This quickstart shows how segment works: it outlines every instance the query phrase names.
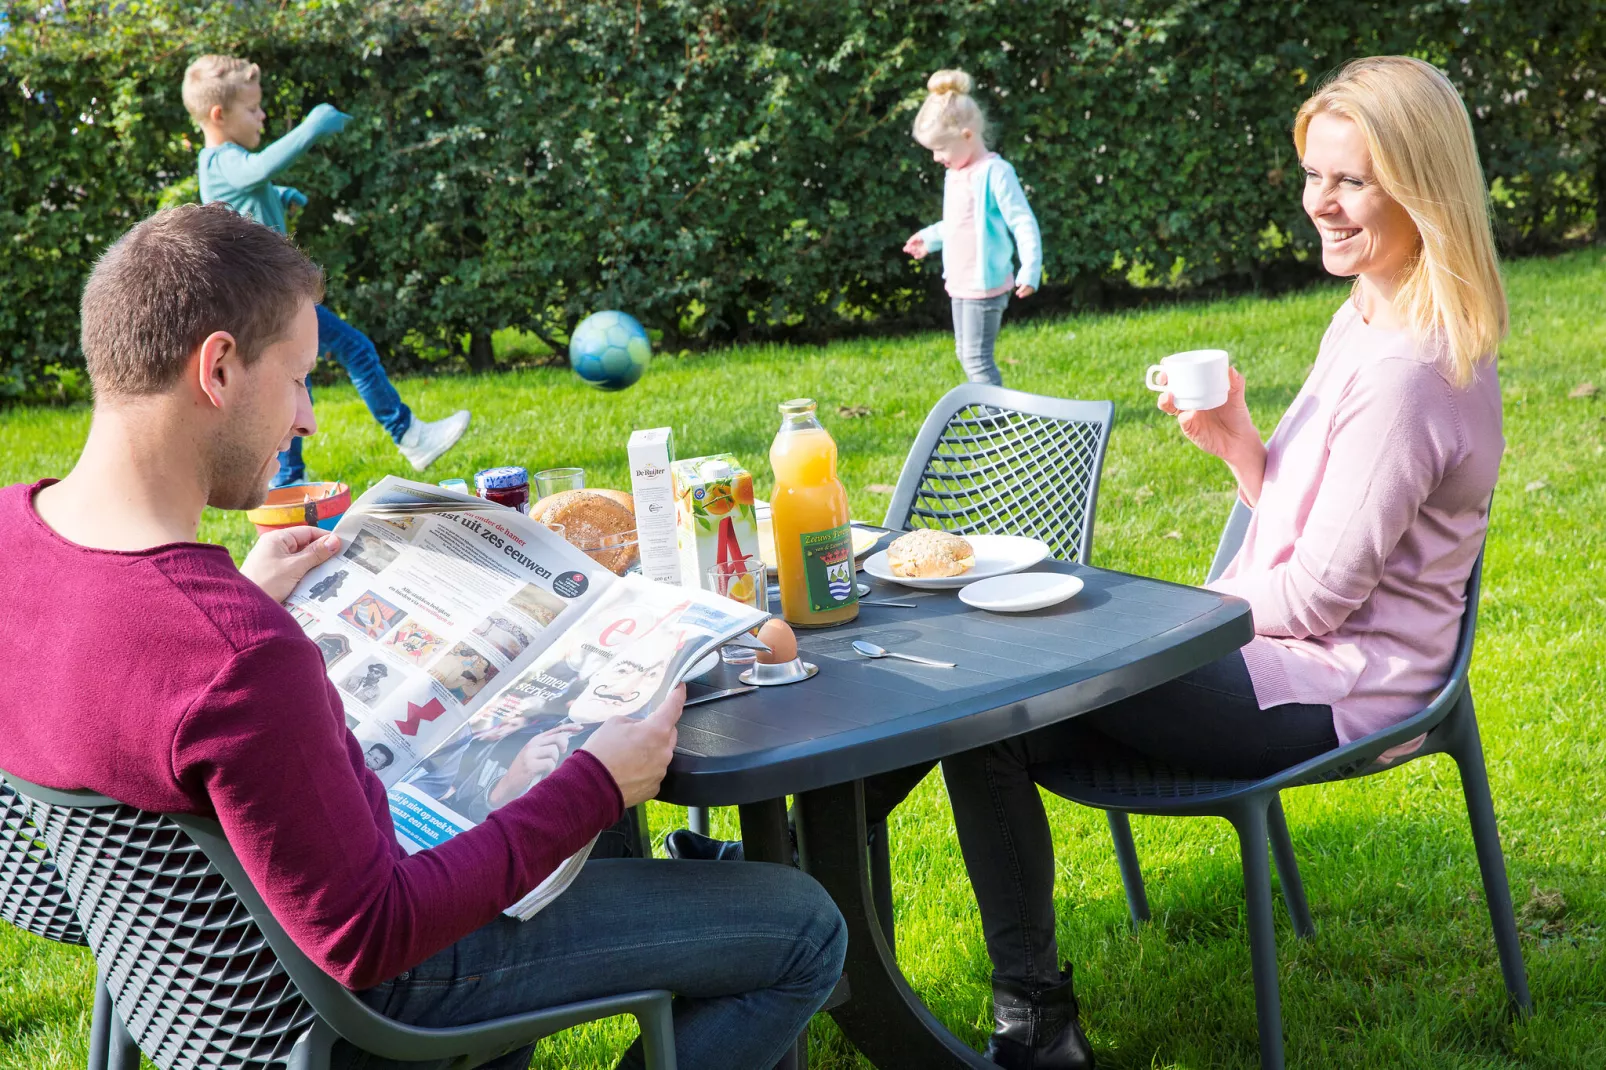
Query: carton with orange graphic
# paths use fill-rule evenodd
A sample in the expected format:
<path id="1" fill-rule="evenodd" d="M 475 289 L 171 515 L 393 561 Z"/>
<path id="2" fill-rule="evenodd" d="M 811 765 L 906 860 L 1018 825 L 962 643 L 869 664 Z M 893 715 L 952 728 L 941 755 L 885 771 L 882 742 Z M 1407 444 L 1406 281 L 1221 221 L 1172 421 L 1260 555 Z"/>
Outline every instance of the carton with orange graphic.
<path id="1" fill-rule="evenodd" d="M 681 585 L 712 589 L 707 572 L 717 564 L 759 554 L 752 477 L 730 453 L 711 456 L 680 460 L 671 465 L 676 508 L 677 537 Z"/>

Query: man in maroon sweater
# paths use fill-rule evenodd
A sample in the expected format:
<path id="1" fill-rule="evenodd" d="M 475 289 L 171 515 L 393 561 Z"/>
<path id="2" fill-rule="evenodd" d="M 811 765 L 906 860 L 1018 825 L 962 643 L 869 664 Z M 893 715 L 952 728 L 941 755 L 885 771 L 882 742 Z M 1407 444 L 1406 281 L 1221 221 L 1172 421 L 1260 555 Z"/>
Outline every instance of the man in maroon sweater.
<path id="1" fill-rule="evenodd" d="M 248 509 L 262 502 L 282 448 L 316 430 L 305 381 L 316 360 L 321 272 L 280 235 L 217 205 L 164 211 L 131 229 L 98 261 L 82 296 L 82 343 L 97 401 L 81 458 L 66 478 L 0 489 L 0 678 L 15 684 L 0 693 L 0 768 L 51 788 L 89 788 L 146 810 L 215 816 L 274 915 L 312 960 L 383 1013 L 418 1024 L 445 1026 L 647 987 L 676 991 L 677 1051 L 682 1068 L 772 1066 L 839 978 L 846 938 L 841 916 L 817 884 L 791 868 L 627 860 L 593 861 L 565 894 L 528 923 L 500 914 L 630 807 L 654 795 L 672 754 L 682 694 L 642 719 L 610 721 L 554 773 L 470 831 L 409 858 L 396 843 L 383 789 L 348 729 L 320 653 L 280 604 L 303 574 L 338 550 L 339 539 L 309 527 L 265 535 L 237 570 L 225 549 L 195 541 L 203 508 Z M 528 1049 L 491 1065 L 525 1067 Z M 348 1051 L 346 1065 L 378 1065 Z"/>

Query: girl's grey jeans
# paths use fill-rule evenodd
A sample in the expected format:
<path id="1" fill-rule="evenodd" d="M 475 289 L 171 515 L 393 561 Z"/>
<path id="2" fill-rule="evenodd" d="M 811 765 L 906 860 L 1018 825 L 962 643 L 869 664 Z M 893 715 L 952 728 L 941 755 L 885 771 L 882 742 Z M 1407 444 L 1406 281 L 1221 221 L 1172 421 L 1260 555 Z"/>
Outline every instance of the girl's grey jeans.
<path id="1" fill-rule="evenodd" d="M 1001 375 L 994 361 L 994 349 L 1003 311 L 1008 305 L 1010 293 L 1006 291 L 991 298 L 951 298 L 957 356 L 968 379 L 972 382 L 1002 385 Z"/>

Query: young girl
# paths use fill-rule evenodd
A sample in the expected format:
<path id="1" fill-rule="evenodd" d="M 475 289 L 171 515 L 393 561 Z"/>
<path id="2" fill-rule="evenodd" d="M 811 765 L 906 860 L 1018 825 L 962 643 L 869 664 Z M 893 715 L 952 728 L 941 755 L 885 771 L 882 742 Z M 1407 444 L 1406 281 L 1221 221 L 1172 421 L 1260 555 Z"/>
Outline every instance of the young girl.
<path id="1" fill-rule="evenodd" d="M 1038 225 L 1012 166 L 986 146 L 986 118 L 971 95 L 972 77 L 960 70 L 939 70 L 927 82 L 929 94 L 915 120 L 912 134 L 946 170 L 942 221 L 917 232 L 903 247 L 916 260 L 941 249 L 946 289 L 951 298 L 957 355 L 970 381 L 1001 385 L 1001 377 L 993 357 L 994 345 L 1010 292 L 1023 299 L 1034 293 L 1040 283 L 1042 242 Z M 1012 274 L 1012 253 L 1019 251 L 1020 274 Z"/>

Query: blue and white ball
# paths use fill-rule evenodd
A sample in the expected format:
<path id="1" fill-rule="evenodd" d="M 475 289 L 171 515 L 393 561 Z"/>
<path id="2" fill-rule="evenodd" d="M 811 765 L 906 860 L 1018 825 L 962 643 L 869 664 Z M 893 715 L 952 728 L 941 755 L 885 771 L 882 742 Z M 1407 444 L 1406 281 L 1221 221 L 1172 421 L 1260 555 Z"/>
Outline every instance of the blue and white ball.
<path id="1" fill-rule="evenodd" d="M 639 380 L 645 371 L 651 356 L 650 338 L 642 325 L 632 317 L 620 311 L 602 311 L 589 316 L 573 332 L 569 345 L 570 368 L 584 381 L 602 390 L 615 391 L 629 387 Z"/>

